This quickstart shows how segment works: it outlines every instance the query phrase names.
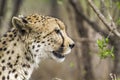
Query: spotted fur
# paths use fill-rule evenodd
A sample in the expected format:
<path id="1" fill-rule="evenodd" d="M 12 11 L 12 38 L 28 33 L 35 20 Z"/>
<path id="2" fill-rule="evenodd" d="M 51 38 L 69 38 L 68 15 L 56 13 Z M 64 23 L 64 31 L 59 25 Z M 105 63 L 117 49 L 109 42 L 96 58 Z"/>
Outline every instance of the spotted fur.
<path id="1" fill-rule="evenodd" d="M 0 40 L 0 80 L 29 80 L 30 76 L 36 66 L 37 67 L 40 61 L 45 59 L 47 58 L 51 58 L 58 62 L 60 62 L 64 61 L 65 57 L 71 50 L 74 46 L 74 42 L 68 37 L 65 31 L 65 25 L 59 19 L 51 17 L 38 15 L 39 14 L 33 14 L 33 15 L 14 17 L 13 16 L 12 23 L 14 27 L 11 29 L 5 34 L 3 36 Z"/>

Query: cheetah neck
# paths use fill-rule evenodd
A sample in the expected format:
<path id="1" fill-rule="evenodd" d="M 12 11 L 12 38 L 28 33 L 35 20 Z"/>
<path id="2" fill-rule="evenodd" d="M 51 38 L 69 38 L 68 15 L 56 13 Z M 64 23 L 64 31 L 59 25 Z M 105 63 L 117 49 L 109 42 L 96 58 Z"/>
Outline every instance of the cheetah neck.
<path id="1" fill-rule="evenodd" d="M 2 63 L 1 64 L 0 66 L 4 66 L 8 69 L 7 70 L 13 71 L 12 70 L 16 69 L 16 73 L 19 75 L 22 75 L 18 77 L 21 79 L 19 80 L 28 79 L 29 79 L 32 73 L 34 68 L 35 68 L 36 64 L 35 59 L 34 61 L 33 56 L 29 50 L 29 47 L 25 45 L 27 44 L 23 42 L 25 41 L 23 41 L 22 42 L 21 37 L 18 33 L 16 29 L 13 29 L 9 31 L 1 38 L 0 43 L 0 60 Z M 12 76 L 13 78 L 13 73 L 11 73 L 11 79 L 14 80 L 15 76 L 13 79 Z M 7 60 L 9 60 L 5 62 L 5 61 L 2 62 L 2 60 Z"/>

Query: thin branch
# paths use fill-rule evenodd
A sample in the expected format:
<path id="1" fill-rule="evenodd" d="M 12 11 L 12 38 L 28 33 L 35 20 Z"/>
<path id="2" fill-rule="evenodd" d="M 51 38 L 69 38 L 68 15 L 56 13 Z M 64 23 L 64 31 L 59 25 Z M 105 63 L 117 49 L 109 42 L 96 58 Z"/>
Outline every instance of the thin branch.
<path id="1" fill-rule="evenodd" d="M 100 7 L 101 6 L 100 10 L 104 16 L 108 16 L 107 15 L 106 11 L 107 9 L 104 3 L 106 2 L 104 0 L 100 0 L 100 5 L 101 3 Z"/>
<path id="2" fill-rule="evenodd" d="M 88 2 L 91 7 L 97 15 L 99 18 L 110 31 L 114 33 L 113 34 L 120 38 L 120 33 L 119 33 L 115 24 L 112 19 L 111 20 L 111 22 L 108 22 L 105 17 L 100 11 L 94 4 L 92 0 L 88 0 Z M 110 15 L 109 16 L 110 18 L 112 18 Z"/>

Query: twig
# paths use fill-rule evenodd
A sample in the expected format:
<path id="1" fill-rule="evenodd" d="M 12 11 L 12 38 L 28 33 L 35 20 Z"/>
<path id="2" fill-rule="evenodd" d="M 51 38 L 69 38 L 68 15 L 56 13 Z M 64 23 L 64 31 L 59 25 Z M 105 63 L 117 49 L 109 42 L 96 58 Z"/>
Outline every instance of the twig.
<path id="1" fill-rule="evenodd" d="M 108 22 L 105 17 L 100 11 L 94 4 L 92 0 L 88 0 L 88 2 L 91 7 L 97 15 L 99 18 L 110 31 L 112 31 L 113 34 L 120 38 L 120 33 L 119 33 L 115 24 L 113 21 L 111 16 L 109 14 L 109 16 L 111 20 L 111 22 Z"/>

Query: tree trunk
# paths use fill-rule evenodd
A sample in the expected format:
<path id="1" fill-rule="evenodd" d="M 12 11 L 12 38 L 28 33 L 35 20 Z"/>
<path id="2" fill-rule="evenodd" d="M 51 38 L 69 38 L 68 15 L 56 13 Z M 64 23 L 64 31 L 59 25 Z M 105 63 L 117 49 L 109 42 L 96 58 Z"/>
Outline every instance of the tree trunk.
<path id="1" fill-rule="evenodd" d="M 20 9 L 21 5 L 23 1 L 24 0 L 12 0 L 14 1 L 13 10 L 10 22 L 9 24 L 11 28 L 12 26 L 11 21 L 13 16 L 19 15 L 18 14 L 18 13 Z"/>
<path id="2" fill-rule="evenodd" d="M 81 49 L 82 51 L 83 63 L 84 67 L 83 65 L 84 69 L 84 73 L 85 71 L 84 76 L 84 80 L 94 80 L 94 78 L 92 70 L 91 59 L 91 55 L 89 53 L 90 49 L 89 46 L 89 42 L 88 41 L 84 41 L 81 43 L 82 47 Z M 76 15 L 76 22 L 78 23 L 76 23 L 78 27 L 79 33 L 82 39 L 83 38 L 88 38 L 88 30 L 89 29 L 85 28 L 83 23 L 85 23 L 83 21 L 77 13 Z"/>
<path id="3" fill-rule="evenodd" d="M 6 8 L 7 0 L 0 0 L 0 29 L 2 25 L 2 20 L 4 19 Z"/>
<path id="4" fill-rule="evenodd" d="M 57 0 L 51 0 L 51 16 L 55 17 L 59 17 L 59 13 L 58 15 L 59 12 Z"/>
<path id="5" fill-rule="evenodd" d="M 113 67 L 112 73 L 116 74 L 118 78 L 118 75 L 120 78 L 119 74 L 120 76 L 120 40 L 114 37 L 114 39 L 113 37 L 111 43 L 114 47 L 114 51 L 115 57 Z"/>
<path id="6" fill-rule="evenodd" d="M 84 41 L 80 44 L 82 45 L 81 53 L 82 51 L 83 63 L 83 68 L 84 70 L 82 71 L 86 72 L 84 74 L 84 80 L 94 80 L 94 78 L 92 70 L 91 57 L 91 55 L 89 53 L 90 49 L 89 46 L 89 42 L 88 41 Z M 75 10 L 77 9 L 74 9 L 75 11 L 76 24 L 78 29 L 79 34 L 81 38 L 88 38 L 88 28 L 86 28 L 84 24 L 84 20 L 80 14 Z M 77 5 L 72 4 L 76 1 L 72 0 L 69 0 L 72 6 L 77 6 L 79 5 Z M 82 7 L 79 6 L 79 8 L 82 13 L 83 9 L 82 11 Z M 78 3 L 77 0 L 76 3 Z"/>

